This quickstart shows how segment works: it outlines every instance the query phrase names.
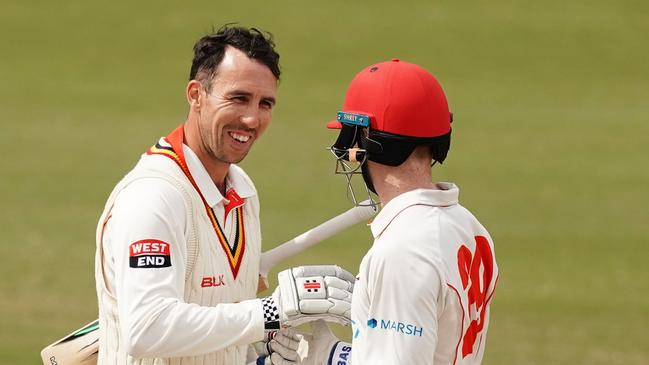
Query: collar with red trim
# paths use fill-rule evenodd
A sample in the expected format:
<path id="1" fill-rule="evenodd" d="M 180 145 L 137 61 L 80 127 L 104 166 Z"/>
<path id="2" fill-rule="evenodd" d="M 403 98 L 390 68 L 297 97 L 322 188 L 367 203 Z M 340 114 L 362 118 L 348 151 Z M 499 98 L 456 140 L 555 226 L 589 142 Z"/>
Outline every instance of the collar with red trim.
<path id="1" fill-rule="evenodd" d="M 384 206 L 371 223 L 371 230 L 374 238 L 377 239 L 398 214 L 399 215 L 405 209 L 413 205 L 421 204 L 442 207 L 458 204 L 459 194 L 459 189 L 454 183 L 436 183 L 437 189 L 417 189 L 403 193 L 392 199 Z"/>
<path id="2" fill-rule="evenodd" d="M 203 164 L 191 148 L 185 144 L 182 146 L 187 166 L 191 174 L 195 181 L 198 188 L 210 207 L 214 208 L 224 200 L 226 200 L 228 194 L 224 197 L 220 192 L 212 180 Z M 249 198 L 257 194 L 254 189 L 245 178 L 241 169 L 231 165 L 226 176 L 226 182 L 227 190 L 233 189 L 243 199 Z M 222 204 L 227 205 L 227 200 Z"/>

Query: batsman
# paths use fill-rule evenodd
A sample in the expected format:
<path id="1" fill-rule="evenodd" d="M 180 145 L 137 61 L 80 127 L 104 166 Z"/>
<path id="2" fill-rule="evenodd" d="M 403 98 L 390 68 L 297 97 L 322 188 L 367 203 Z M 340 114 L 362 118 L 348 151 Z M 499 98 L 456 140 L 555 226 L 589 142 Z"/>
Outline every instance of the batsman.
<path id="1" fill-rule="evenodd" d="M 362 260 L 353 293 L 352 308 L 352 343 L 343 343 L 333 336 L 324 322 L 315 322 L 312 334 L 301 334 L 309 341 L 309 355 L 300 364 L 345 365 L 385 364 L 456 365 L 478 365 L 483 359 L 490 316 L 490 303 L 495 290 L 498 273 L 492 238 L 483 225 L 465 208 L 459 204 L 459 188 L 454 183 L 433 182 L 431 166 L 446 160 L 450 144 L 452 118 L 444 91 L 434 76 L 418 65 L 394 59 L 368 66 L 355 76 L 348 88 L 342 109 L 327 127 L 340 129 L 338 138 L 330 149 L 337 162 L 336 172 L 346 177 L 349 195 L 356 205 L 360 203 L 352 184 L 352 178 L 357 175 L 362 176 L 366 193 L 377 193 L 382 209 L 370 225 L 374 243 Z M 286 330 L 286 334 L 297 335 L 293 330 Z"/>
<path id="2" fill-rule="evenodd" d="M 257 190 L 248 176 L 238 165 L 270 124 L 280 75 L 279 56 L 269 35 L 253 28 L 226 26 L 214 33 L 206 35 L 196 43 L 185 96 L 189 107 L 187 120 L 143 154 L 135 167 L 117 185 L 108 199 L 97 229 L 96 284 L 99 306 L 99 364 L 286 364 L 297 357 L 293 339 L 280 334 L 270 340 L 279 329 L 318 319 L 345 324 L 349 322 L 353 276 L 336 266 L 301 267 L 280 272 L 278 288 L 269 297 L 256 299 L 260 266 L 261 240 Z M 250 344 L 267 340 L 258 353 Z"/>

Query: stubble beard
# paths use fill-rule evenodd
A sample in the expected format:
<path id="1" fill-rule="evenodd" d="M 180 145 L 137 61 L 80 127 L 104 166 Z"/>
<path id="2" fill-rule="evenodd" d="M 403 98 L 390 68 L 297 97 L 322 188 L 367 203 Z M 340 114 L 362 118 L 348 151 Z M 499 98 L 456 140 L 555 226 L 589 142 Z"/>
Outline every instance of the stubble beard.
<path id="1" fill-rule="evenodd" d="M 232 138 L 225 131 L 219 139 L 215 139 L 213 144 L 206 144 L 206 149 L 210 157 L 215 160 L 223 163 L 230 164 L 236 164 L 242 161 L 246 157 L 250 150 L 250 149 L 247 150 L 240 155 L 235 156 L 229 156 L 227 152 L 225 151 L 225 147 L 227 144 L 225 140 L 227 138 Z"/>
<path id="2" fill-rule="evenodd" d="M 233 158 L 229 157 L 224 153 L 222 149 L 218 149 L 212 153 L 213 158 L 217 159 L 219 161 L 230 164 L 236 164 L 242 161 L 247 155 L 249 151 L 249 150 L 244 153 L 243 154 L 240 158 Z"/>
<path id="3" fill-rule="evenodd" d="M 209 159 L 214 162 L 228 164 L 236 164 L 242 161 L 247 156 L 252 146 L 252 144 L 246 151 L 240 152 L 231 151 L 229 154 L 226 150 L 228 143 L 231 143 L 226 139 L 231 138 L 226 131 L 227 126 L 223 126 L 219 131 L 214 131 L 208 127 L 204 129 L 199 127 L 199 132 L 203 150 Z"/>

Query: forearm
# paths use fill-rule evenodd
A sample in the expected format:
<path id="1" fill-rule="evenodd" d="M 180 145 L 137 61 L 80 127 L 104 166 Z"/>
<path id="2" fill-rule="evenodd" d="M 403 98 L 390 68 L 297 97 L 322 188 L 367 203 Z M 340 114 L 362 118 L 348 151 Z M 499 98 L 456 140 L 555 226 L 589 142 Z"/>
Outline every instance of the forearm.
<path id="1" fill-rule="evenodd" d="M 237 303 L 225 303 L 212 307 L 206 307 L 185 303 L 172 299 L 166 299 L 156 305 L 157 309 L 144 313 L 134 313 L 124 325 L 123 332 L 129 354 L 135 357 L 167 357 L 188 356 L 217 351 L 233 345 L 249 344 L 263 339 L 264 327 L 264 321 L 260 301 L 256 299 L 244 301 Z"/>

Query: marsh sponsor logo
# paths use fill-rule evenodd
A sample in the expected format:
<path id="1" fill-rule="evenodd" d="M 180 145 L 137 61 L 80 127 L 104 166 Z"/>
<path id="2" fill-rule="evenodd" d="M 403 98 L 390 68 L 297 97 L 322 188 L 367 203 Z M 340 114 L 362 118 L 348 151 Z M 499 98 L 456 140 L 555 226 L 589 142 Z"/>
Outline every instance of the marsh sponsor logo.
<path id="1" fill-rule="evenodd" d="M 373 318 L 367 321 L 367 327 L 371 329 L 393 331 L 401 334 L 420 337 L 423 335 L 423 327 L 419 327 L 413 324 L 406 323 L 392 320 L 376 319 Z"/>

